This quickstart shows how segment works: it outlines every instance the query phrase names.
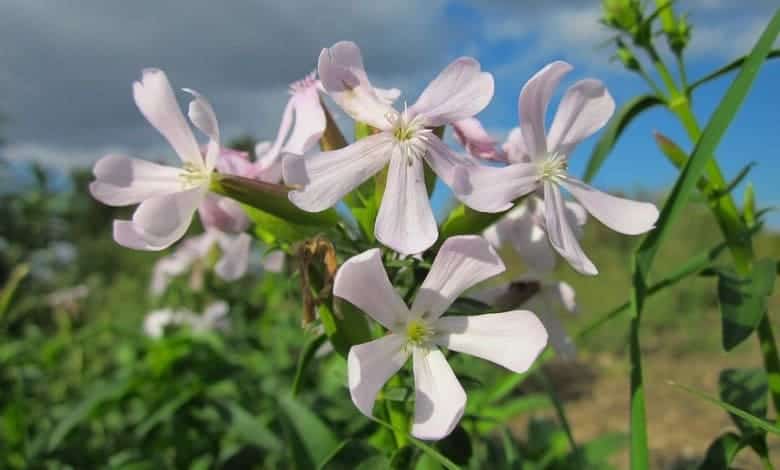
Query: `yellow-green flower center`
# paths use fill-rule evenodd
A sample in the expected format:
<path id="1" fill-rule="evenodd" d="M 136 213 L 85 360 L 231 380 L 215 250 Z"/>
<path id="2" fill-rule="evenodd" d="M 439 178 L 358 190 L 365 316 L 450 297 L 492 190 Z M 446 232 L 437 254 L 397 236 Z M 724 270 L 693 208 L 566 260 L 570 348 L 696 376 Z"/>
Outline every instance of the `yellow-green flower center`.
<path id="1" fill-rule="evenodd" d="M 412 319 L 406 326 L 406 335 L 408 343 L 415 346 L 421 346 L 427 343 L 432 338 L 433 331 L 425 321 L 421 319 Z"/>
<path id="2" fill-rule="evenodd" d="M 211 173 L 206 171 L 202 168 L 187 162 L 182 166 L 182 170 L 179 175 L 179 179 L 182 183 L 184 189 L 189 189 L 200 186 L 205 186 L 209 184 L 211 179 Z"/>
<path id="3" fill-rule="evenodd" d="M 564 177 L 568 169 L 568 162 L 566 156 L 556 153 L 551 153 L 542 158 L 537 164 L 538 177 L 543 180 L 550 180 L 554 181 Z"/>

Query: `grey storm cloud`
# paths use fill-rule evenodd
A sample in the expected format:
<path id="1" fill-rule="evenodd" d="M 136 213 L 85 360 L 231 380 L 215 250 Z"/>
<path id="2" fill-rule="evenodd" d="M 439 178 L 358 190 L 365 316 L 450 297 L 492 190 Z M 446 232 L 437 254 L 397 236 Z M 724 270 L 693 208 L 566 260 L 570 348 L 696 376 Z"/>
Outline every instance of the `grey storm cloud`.
<path id="1" fill-rule="evenodd" d="M 232 131 L 254 131 L 269 138 L 278 124 L 287 85 L 314 69 L 319 50 L 341 39 L 355 40 L 365 51 L 367 65 L 378 83 L 416 73 L 432 73 L 445 59 L 430 60 L 446 48 L 443 34 L 430 34 L 441 20 L 440 2 L 432 1 L 422 4 L 412 1 L 374 2 L 334 1 L 229 1 L 197 0 L 175 1 L 50 1 L 4 0 L 0 5 L 0 111 L 9 118 L 3 132 L 11 144 L 34 143 L 68 151 L 114 145 L 138 150 L 162 142 L 143 120 L 132 102 L 131 83 L 145 66 L 163 67 L 175 87 L 196 88 L 213 102 L 227 135 Z"/>

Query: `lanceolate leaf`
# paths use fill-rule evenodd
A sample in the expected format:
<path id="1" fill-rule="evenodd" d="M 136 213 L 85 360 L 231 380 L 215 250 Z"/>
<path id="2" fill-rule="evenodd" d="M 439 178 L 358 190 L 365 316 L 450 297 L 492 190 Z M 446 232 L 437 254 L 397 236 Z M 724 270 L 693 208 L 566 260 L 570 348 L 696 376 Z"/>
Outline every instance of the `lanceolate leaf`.
<path id="1" fill-rule="evenodd" d="M 706 83 L 721 77 L 722 76 L 738 69 L 742 66 L 749 56 L 746 55 L 739 58 L 724 66 L 697 80 L 691 84 L 688 88 L 689 93 L 691 93 L 700 86 Z M 780 49 L 774 49 L 767 54 L 767 59 L 772 59 L 780 57 Z"/>
<path id="2" fill-rule="evenodd" d="M 703 132 L 661 212 L 656 228 L 644 239 L 638 251 L 636 263 L 638 270 L 646 276 L 663 239 L 691 195 L 706 165 L 736 114 L 747 94 L 772 44 L 780 31 L 780 10 L 774 16 L 746 61 L 740 73 L 733 82 L 715 111 Z"/>
<path id="3" fill-rule="evenodd" d="M 292 429 L 293 439 L 297 441 L 298 447 L 305 451 L 315 469 L 328 460 L 337 449 L 343 445 L 335 433 L 322 422 L 309 408 L 290 396 L 284 396 L 279 401 L 280 407 Z"/>
<path id="4" fill-rule="evenodd" d="M 662 242 L 695 189 L 704 169 L 745 98 L 759 70 L 780 30 L 780 9 L 774 15 L 742 67 L 740 72 L 728 90 L 710 119 L 672 190 L 660 214 L 656 228 L 644 238 L 634 258 L 632 298 L 632 316 L 630 336 L 631 385 L 631 469 L 642 470 L 649 468 L 649 452 L 647 438 L 646 417 L 639 338 L 640 318 L 647 292 L 649 271 Z"/>
<path id="5" fill-rule="evenodd" d="M 673 382 L 669 382 L 669 384 L 680 388 L 685 391 L 714 404 L 722 408 L 728 412 L 741 418 L 755 427 L 776 435 L 780 435 L 780 427 L 776 426 L 761 418 L 755 416 L 741 409 L 692 388 Z"/>
<path id="6" fill-rule="evenodd" d="M 714 441 L 710 445 L 701 464 L 698 466 L 699 470 L 729 470 L 731 463 L 738 453 L 745 445 L 738 435 L 729 432 L 720 436 Z"/>
<path id="7" fill-rule="evenodd" d="M 484 213 L 475 211 L 462 204 L 460 204 L 453 209 L 441 227 L 439 238 L 440 242 L 454 235 L 481 233 L 485 229 L 500 219 L 507 211 L 500 213 Z"/>
<path id="8" fill-rule="evenodd" d="M 312 213 L 301 210 L 290 202 L 287 196 L 288 190 L 285 186 L 226 174 L 216 174 L 212 179 L 210 190 L 218 194 L 226 196 L 296 224 L 311 226 L 334 226 L 341 220 L 333 208 L 317 213 Z"/>
<path id="9" fill-rule="evenodd" d="M 766 373 L 761 369 L 726 369 L 721 372 L 719 379 L 719 391 L 721 400 L 733 406 L 743 410 L 758 418 L 766 418 L 768 403 L 767 396 L 768 386 Z M 759 430 L 749 422 L 730 412 L 731 417 L 743 435 L 748 436 Z"/>
<path id="10" fill-rule="evenodd" d="M 584 181 L 589 182 L 594 178 L 622 133 L 631 121 L 643 112 L 657 105 L 663 104 L 663 101 L 656 96 L 647 94 L 637 97 L 626 103 L 616 114 L 611 120 L 609 125 L 606 127 L 594 148 L 587 165 L 584 177 Z"/>
<path id="11" fill-rule="evenodd" d="M 746 339 L 755 329 L 766 313 L 768 297 L 772 292 L 777 268 L 777 264 L 774 260 L 764 259 L 754 264 L 751 274 L 745 278 L 740 278 L 734 273 L 723 272 L 719 275 L 718 284 L 718 292 L 722 321 L 722 336 L 724 350 L 730 350 Z"/>

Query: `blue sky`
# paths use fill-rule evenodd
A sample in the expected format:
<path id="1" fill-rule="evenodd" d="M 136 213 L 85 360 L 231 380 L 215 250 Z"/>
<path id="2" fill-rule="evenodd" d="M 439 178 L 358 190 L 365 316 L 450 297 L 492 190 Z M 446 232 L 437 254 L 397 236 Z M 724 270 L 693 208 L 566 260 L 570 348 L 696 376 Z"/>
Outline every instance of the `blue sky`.
<path id="1" fill-rule="evenodd" d="M 576 65 L 562 88 L 583 77 L 603 79 L 619 105 L 647 90 L 642 80 L 609 61 L 610 47 L 599 47 L 611 34 L 598 24 L 600 0 L 445 0 L 381 2 L 315 1 L 236 0 L 227 7 L 211 0 L 114 2 L 84 1 L 77 6 L 24 0 L 6 0 L 0 4 L 0 43 L 17 45 L 0 51 L 0 109 L 11 121 L 1 130 L 9 142 L 0 155 L 13 162 L 39 161 L 58 169 L 89 165 L 107 151 L 119 151 L 155 159 L 171 154 L 157 134 L 144 122 L 131 101 L 130 84 L 145 66 L 164 67 L 176 87 L 196 88 L 213 102 L 225 135 L 250 134 L 267 139 L 274 135 L 286 97 L 286 85 L 313 70 L 319 49 L 346 38 L 361 45 L 370 78 L 379 86 L 401 88 L 409 102 L 450 60 L 461 55 L 473 55 L 496 77 L 496 93 L 491 104 L 479 117 L 498 140 L 517 124 L 517 95 L 525 80 L 546 63 L 560 58 Z M 780 205 L 778 150 L 780 146 L 780 100 L 774 89 L 780 81 L 780 61 L 767 63 L 719 149 L 718 160 L 729 178 L 751 161 L 758 164 L 751 174 L 761 203 Z M 688 54 L 690 78 L 695 78 L 748 51 L 777 5 L 776 0 L 678 0 L 679 9 L 690 12 L 695 34 Z M 653 110 L 633 122 L 594 182 L 603 189 L 663 191 L 673 183 L 676 172 L 657 151 L 651 134 L 658 129 L 688 149 L 692 146 L 676 121 L 663 110 Z M 703 125 L 734 75 L 700 88 L 694 98 L 695 109 Z M 581 174 L 596 137 L 579 146 L 571 161 L 572 172 Z M 780 226 L 780 216 L 773 216 L 773 226 Z"/>

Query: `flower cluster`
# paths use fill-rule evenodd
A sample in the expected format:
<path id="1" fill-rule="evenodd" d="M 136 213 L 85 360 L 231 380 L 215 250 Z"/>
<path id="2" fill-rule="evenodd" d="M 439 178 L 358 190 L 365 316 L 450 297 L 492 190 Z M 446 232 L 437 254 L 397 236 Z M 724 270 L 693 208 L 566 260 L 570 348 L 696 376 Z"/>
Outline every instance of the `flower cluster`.
<path id="1" fill-rule="evenodd" d="M 160 292 L 170 278 L 217 249 L 221 254 L 214 271 L 225 280 L 235 280 L 245 274 L 250 256 L 250 220 L 239 202 L 214 192 L 214 172 L 262 182 L 288 198 L 283 202 L 303 214 L 332 209 L 373 177 L 382 182 L 368 230 L 372 232 L 335 273 L 331 294 L 353 304 L 385 328 L 388 334 L 351 347 L 347 356 L 349 393 L 358 409 L 369 417 L 381 388 L 411 357 L 415 388 L 415 408 L 411 434 L 422 439 L 439 439 L 452 432 L 465 410 L 466 396 L 440 348 L 481 357 L 515 372 L 526 372 L 549 342 L 563 356 L 573 355 L 573 346 L 554 313 L 558 310 L 576 311 L 574 289 L 552 277 L 558 254 L 580 273 L 594 275 L 599 271 L 578 244 L 588 213 L 617 232 L 635 235 L 652 230 L 659 213 L 654 205 L 620 198 L 596 190 L 569 174 L 569 159 L 577 144 L 603 127 L 615 111 L 615 103 L 602 83 L 592 79 L 578 81 L 565 92 L 549 130 L 545 126 L 546 110 L 557 84 L 573 67 L 560 61 L 547 65 L 523 86 L 519 96 L 519 124 L 499 146 L 475 116 L 488 106 L 493 96 L 494 78 L 472 57 L 457 58 L 435 77 L 411 106 L 393 107 L 400 90 L 375 88 L 370 82 L 357 44 L 343 41 L 321 51 L 316 72 L 293 84 L 275 141 L 256 144 L 254 161 L 248 154 L 222 148 L 216 115 L 206 99 L 190 89 L 189 121 L 209 139 L 200 147 L 180 110 L 166 75 L 158 69 L 147 69 L 132 90 L 140 112 L 164 136 L 183 163 L 180 169 L 118 155 L 108 155 L 95 164 L 92 195 L 109 206 L 139 205 L 131 220 L 114 221 L 114 236 L 119 245 L 142 250 L 163 250 L 184 237 L 196 211 L 206 232 L 188 240 L 156 266 L 153 290 Z M 484 231 L 442 239 L 430 200 L 430 177 L 435 176 L 451 189 L 456 198 L 474 211 L 494 214 L 495 224 Z M 426 259 L 432 246 L 436 254 L 424 281 L 418 286 L 405 286 L 415 297 L 409 307 L 393 288 L 382 259 Z M 358 123 L 369 128 L 368 135 L 348 145 L 322 145 L 324 152 L 313 149 L 334 125 L 322 98 L 327 97 Z M 462 294 L 478 299 L 503 312 L 464 316 L 444 315 Z M 148 334 L 160 335 L 162 323 L 203 323 L 190 314 L 166 310 L 149 317 Z M 450 126 L 466 153 L 453 150 L 442 138 L 445 126 Z M 526 271 L 507 270 L 505 260 L 521 259 Z M 375 240 L 398 254 L 365 247 Z M 580 202 L 565 201 L 561 188 Z"/>

